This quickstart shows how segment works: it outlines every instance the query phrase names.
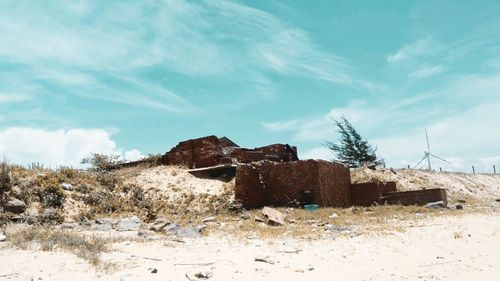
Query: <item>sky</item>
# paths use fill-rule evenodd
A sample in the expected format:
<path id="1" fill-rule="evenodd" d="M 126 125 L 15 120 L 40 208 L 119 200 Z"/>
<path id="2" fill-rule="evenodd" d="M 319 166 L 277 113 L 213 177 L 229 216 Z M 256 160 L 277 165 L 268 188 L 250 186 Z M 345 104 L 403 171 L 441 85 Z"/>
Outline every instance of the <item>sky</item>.
<path id="1" fill-rule="evenodd" d="M 478 172 L 492 172 L 492 165 L 500 166 L 500 1 L 436 0 L 404 1 L 301 0 L 279 1 L 187 1 L 183 0 L 95 1 L 50 1 L 0 0 L 0 152 L 8 161 L 25 165 L 36 162 L 53 167 L 61 165 L 76 166 L 91 153 L 121 154 L 124 159 L 133 160 L 149 154 L 164 153 L 180 141 L 210 135 L 226 136 L 243 147 L 256 147 L 274 143 L 287 143 L 298 146 L 300 159 L 331 159 L 335 156 L 322 144 L 339 139 L 332 120 L 344 115 L 385 160 L 388 166 L 397 168 L 417 164 L 426 149 L 425 129 L 428 130 L 432 152 L 453 164 L 433 161 L 435 169 L 469 172 L 473 164 Z"/>

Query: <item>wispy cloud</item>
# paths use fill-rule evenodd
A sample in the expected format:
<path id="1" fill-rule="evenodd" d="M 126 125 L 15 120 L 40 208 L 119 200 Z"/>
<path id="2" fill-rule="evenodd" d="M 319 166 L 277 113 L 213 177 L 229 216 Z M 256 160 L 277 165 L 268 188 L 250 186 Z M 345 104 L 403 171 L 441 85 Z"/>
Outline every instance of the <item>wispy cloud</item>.
<path id="1" fill-rule="evenodd" d="M 442 46 L 429 37 L 423 37 L 410 44 L 404 46 L 393 54 L 389 54 L 386 59 L 390 63 L 401 63 L 415 60 L 416 59 L 421 56 L 425 56 L 433 54 L 439 52 Z"/>
<path id="2" fill-rule="evenodd" d="M 408 75 L 409 78 L 413 80 L 420 80 L 426 78 L 443 73 L 446 69 L 446 67 L 442 65 L 435 65 L 431 66 L 424 66 L 412 72 Z"/>
<path id="3" fill-rule="evenodd" d="M 7 93 L 0 93 L 0 103 L 6 103 L 21 102 L 29 100 L 32 98 L 30 95 L 25 94 L 21 93 L 17 94 Z"/>
<path id="4" fill-rule="evenodd" d="M 192 2 L 180 0 L 160 2 L 128 1 L 107 1 L 103 2 L 83 1 L 65 3 L 9 1 L 0 4 L 0 31 L 3 39 L 0 45 L 0 67 L 10 67 L 10 72 L 26 78 L 16 83 L 36 87 L 37 97 L 47 93 L 71 94 L 93 99 L 146 107 L 178 113 L 192 113 L 198 111 L 200 106 L 191 95 L 194 85 L 154 82 L 174 72 L 189 81 L 208 78 L 245 84 L 249 91 L 266 98 L 278 95 L 276 88 L 267 77 L 268 73 L 291 77 L 305 77 L 353 87 L 373 87 L 374 83 L 354 76 L 354 70 L 349 61 L 318 46 L 305 31 L 269 13 L 229 1 L 210 1 Z"/>

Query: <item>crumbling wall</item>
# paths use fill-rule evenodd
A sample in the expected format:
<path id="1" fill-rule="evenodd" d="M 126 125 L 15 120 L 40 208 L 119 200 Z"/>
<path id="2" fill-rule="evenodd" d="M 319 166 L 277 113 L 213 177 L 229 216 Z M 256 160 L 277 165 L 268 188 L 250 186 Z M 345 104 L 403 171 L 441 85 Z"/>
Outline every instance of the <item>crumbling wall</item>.
<path id="1" fill-rule="evenodd" d="M 389 192 L 384 195 L 383 199 L 383 203 L 388 204 L 414 205 L 424 205 L 428 203 L 434 202 L 443 201 L 445 206 L 447 203 L 447 195 L 446 190 L 441 188 L 435 189 L 430 189 L 411 191 L 393 192 Z"/>
<path id="2" fill-rule="evenodd" d="M 393 192 L 397 191 L 395 182 L 369 182 L 363 183 L 351 184 L 351 195 L 352 205 L 357 206 L 370 206 L 374 204 L 382 204 L 382 197 L 385 193 L 389 192 Z"/>
<path id="3" fill-rule="evenodd" d="M 169 165 L 178 165 L 185 166 L 192 169 L 226 164 L 249 163 L 264 160 L 283 162 L 298 160 L 296 149 L 288 145 L 280 144 L 275 144 L 253 149 L 241 148 L 227 138 L 219 138 L 215 136 L 209 136 L 201 138 L 189 140 L 181 142 L 162 157 L 162 164 Z"/>
<path id="4" fill-rule="evenodd" d="M 278 163 L 265 161 L 249 164 L 241 164 L 237 166 L 236 178 L 235 195 L 236 199 L 240 201 L 244 207 L 251 208 L 261 207 L 267 205 L 282 206 L 301 205 L 313 203 L 323 206 L 340 207 L 346 207 L 350 206 L 350 173 L 348 167 L 341 164 L 334 163 L 318 160 L 308 160 L 306 161 L 298 161 Z"/>

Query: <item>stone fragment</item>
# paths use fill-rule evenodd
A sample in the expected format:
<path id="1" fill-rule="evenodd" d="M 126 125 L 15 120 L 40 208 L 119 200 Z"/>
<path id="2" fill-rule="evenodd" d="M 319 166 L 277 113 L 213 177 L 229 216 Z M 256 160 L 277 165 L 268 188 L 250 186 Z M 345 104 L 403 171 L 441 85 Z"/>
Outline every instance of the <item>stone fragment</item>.
<path id="1" fill-rule="evenodd" d="M 149 229 L 152 231 L 159 232 L 163 231 L 163 230 L 166 226 L 171 224 L 172 223 L 168 220 L 164 218 L 158 218 L 151 224 Z"/>
<path id="2" fill-rule="evenodd" d="M 121 219 L 116 226 L 116 230 L 119 231 L 135 231 L 139 229 L 142 223 L 142 221 L 138 218 L 134 216 L 133 217 L 125 218 Z"/>
<path id="3" fill-rule="evenodd" d="M 26 209 L 26 205 L 23 201 L 14 198 L 9 200 L 5 203 L 4 208 L 5 211 L 17 214 L 23 213 Z"/>
<path id="4" fill-rule="evenodd" d="M 201 280 L 205 280 L 211 278 L 213 275 L 214 274 L 208 271 L 199 271 L 201 272 L 197 272 L 194 274 L 194 278 L 195 277 Z"/>
<path id="5" fill-rule="evenodd" d="M 435 202 L 428 203 L 424 206 L 427 208 L 434 209 L 438 209 L 445 208 L 446 206 L 446 204 L 442 201 L 439 201 Z"/>
<path id="6" fill-rule="evenodd" d="M 208 218 L 204 218 L 202 221 L 203 223 L 214 222 L 216 221 L 216 218 L 214 217 L 206 217 Z"/>
<path id="7" fill-rule="evenodd" d="M 273 260 L 268 256 L 260 256 L 253 259 L 257 262 L 262 262 L 270 264 L 274 264 L 276 262 Z"/>
<path id="8" fill-rule="evenodd" d="M 72 191 L 74 189 L 72 184 L 68 183 L 62 183 L 61 185 L 62 189 L 63 189 L 67 191 Z"/>
<path id="9" fill-rule="evenodd" d="M 285 220 L 286 216 L 285 214 L 275 209 L 267 207 L 263 207 L 262 214 L 265 219 L 269 225 L 277 226 L 278 225 L 284 225 L 286 224 Z"/>

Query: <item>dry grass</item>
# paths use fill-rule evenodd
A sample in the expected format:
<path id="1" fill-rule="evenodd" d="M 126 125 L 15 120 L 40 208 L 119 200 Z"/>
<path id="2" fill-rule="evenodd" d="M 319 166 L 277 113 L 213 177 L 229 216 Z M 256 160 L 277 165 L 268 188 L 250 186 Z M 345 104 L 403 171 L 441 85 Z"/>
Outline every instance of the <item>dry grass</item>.
<path id="1" fill-rule="evenodd" d="M 108 271 L 112 268 L 112 264 L 100 262 L 100 253 L 108 251 L 108 244 L 116 241 L 112 239 L 100 237 L 93 235 L 86 235 L 71 231 L 57 229 L 37 227 L 19 227 L 6 232 L 7 239 L 12 245 L 21 249 L 26 250 L 37 248 L 43 251 L 51 251 L 62 250 L 72 253 L 85 260 L 98 269 Z"/>
<path id="2" fill-rule="evenodd" d="M 336 232 L 335 235 L 342 236 L 349 236 L 361 234 L 368 235 L 390 234 L 404 231 L 410 227 L 415 227 L 430 217 L 439 216 L 450 216 L 461 215 L 465 213 L 461 210 L 439 209 L 431 209 L 420 206 L 406 206 L 393 205 L 389 206 L 357 207 L 344 209 L 328 208 L 321 208 L 313 213 L 304 209 L 276 208 L 280 211 L 287 214 L 287 226 L 270 226 L 264 223 L 256 221 L 255 217 L 260 217 L 261 210 L 252 210 L 248 212 L 251 218 L 245 220 L 234 214 L 222 215 L 217 218 L 218 224 L 210 224 L 207 230 L 210 233 L 229 233 L 236 238 L 245 239 L 252 236 L 262 239 L 284 237 L 307 239 L 317 239 L 325 235 L 325 226 L 332 225 L 354 229 L 353 232 Z M 468 209 L 467 213 L 479 211 Z"/>

